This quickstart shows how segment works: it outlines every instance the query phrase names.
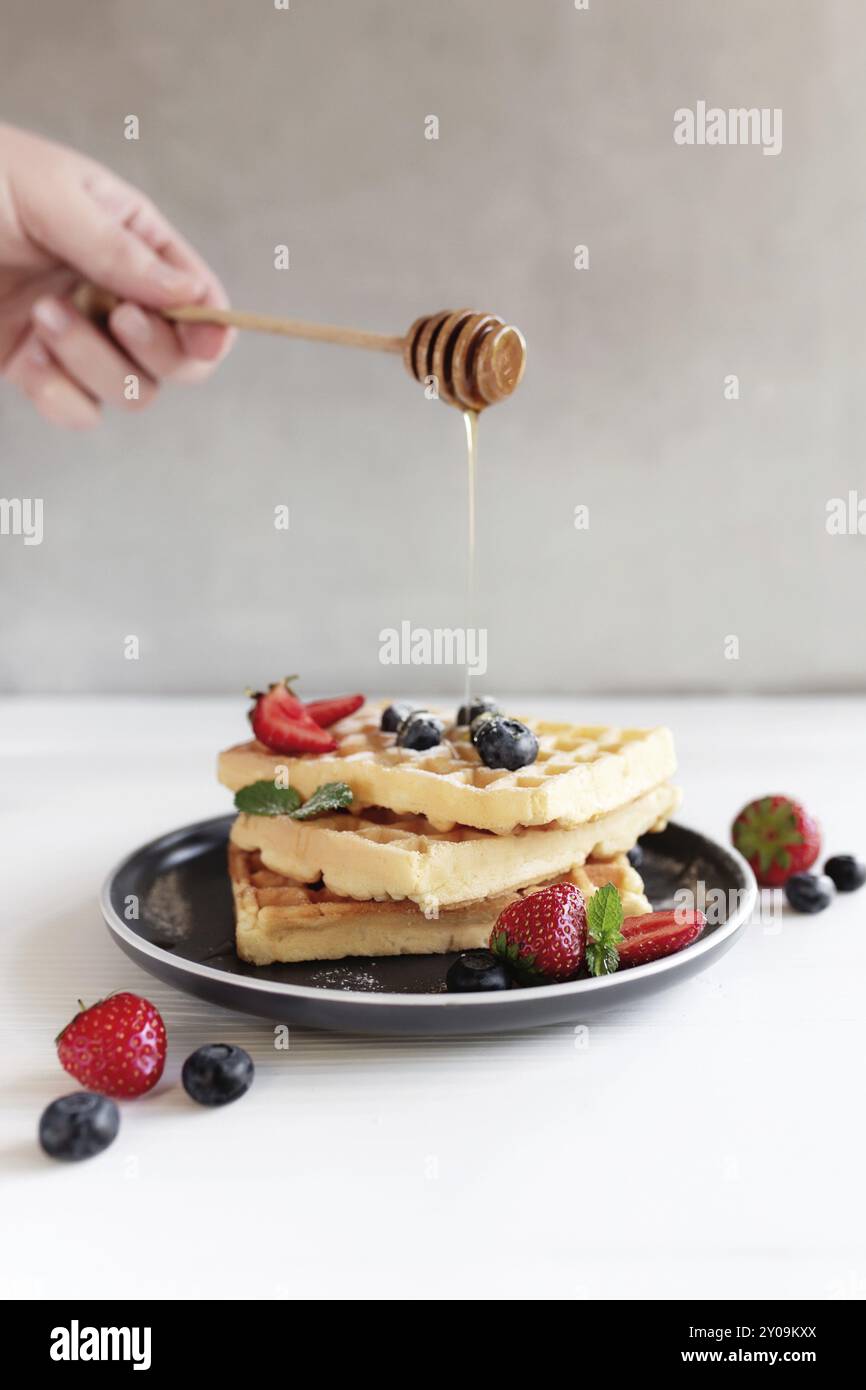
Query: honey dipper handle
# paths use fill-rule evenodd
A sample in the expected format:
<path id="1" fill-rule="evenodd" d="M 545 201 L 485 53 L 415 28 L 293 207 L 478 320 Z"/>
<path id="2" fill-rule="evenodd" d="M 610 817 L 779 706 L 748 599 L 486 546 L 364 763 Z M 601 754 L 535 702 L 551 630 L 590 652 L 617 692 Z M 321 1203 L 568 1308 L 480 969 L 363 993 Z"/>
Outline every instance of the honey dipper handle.
<path id="1" fill-rule="evenodd" d="M 275 334 L 312 341 L 321 341 L 347 346 L 394 353 L 402 353 L 404 338 L 362 330 L 270 316 L 243 311 L 218 309 L 205 306 L 192 305 L 173 308 L 166 308 L 161 311 L 164 317 L 179 322 L 203 322 L 235 327 L 241 329 Z"/>
<path id="2" fill-rule="evenodd" d="M 222 309 L 201 305 L 167 307 L 160 311 L 163 317 L 178 322 L 212 323 L 241 329 L 275 334 L 312 341 L 323 341 L 347 346 L 393 353 L 402 353 L 404 345 L 403 336 L 391 336 L 368 331 L 263 315 L 230 309 Z M 106 317 L 119 301 L 115 295 L 89 284 L 81 284 L 72 297 L 77 308 L 88 317 L 97 319 Z"/>

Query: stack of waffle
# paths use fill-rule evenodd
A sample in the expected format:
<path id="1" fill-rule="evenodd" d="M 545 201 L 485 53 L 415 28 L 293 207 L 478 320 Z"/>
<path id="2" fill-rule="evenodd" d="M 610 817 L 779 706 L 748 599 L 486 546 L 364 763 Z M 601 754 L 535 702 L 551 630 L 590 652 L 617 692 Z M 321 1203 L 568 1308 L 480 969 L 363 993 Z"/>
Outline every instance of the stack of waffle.
<path id="1" fill-rule="evenodd" d="M 681 796 L 668 780 L 676 768 L 672 739 L 668 729 L 624 729 L 526 720 L 540 744 L 536 762 L 515 772 L 485 767 L 463 727 L 448 727 L 439 746 L 421 752 L 397 746 L 395 734 L 380 731 L 381 708 L 368 706 L 333 727 L 337 750 L 323 755 L 276 754 L 254 739 L 220 755 L 219 779 L 233 791 L 265 779 L 293 786 L 304 799 L 325 783 L 345 782 L 353 792 L 350 810 L 302 822 L 289 817 L 240 814 L 232 827 L 228 864 L 235 898 L 238 955 L 254 964 L 457 951 L 485 946 L 498 915 L 514 899 L 554 882 L 573 881 L 587 897 L 606 882 L 617 886 L 627 916 L 650 911 L 642 880 L 626 856 L 641 835 L 664 828 Z"/>

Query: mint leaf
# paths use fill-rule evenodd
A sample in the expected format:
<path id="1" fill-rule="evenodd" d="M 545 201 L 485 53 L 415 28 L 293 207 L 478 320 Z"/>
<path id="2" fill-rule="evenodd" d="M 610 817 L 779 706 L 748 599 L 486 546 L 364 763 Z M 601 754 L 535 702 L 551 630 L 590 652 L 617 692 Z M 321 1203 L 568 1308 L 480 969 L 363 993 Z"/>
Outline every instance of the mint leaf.
<path id="1" fill-rule="evenodd" d="M 609 882 L 590 896 L 587 906 L 587 921 L 589 933 L 594 939 L 608 937 L 615 934 L 614 944 L 622 939 L 620 930 L 624 917 L 622 905 L 617 889 Z"/>
<path id="2" fill-rule="evenodd" d="M 622 905 L 618 892 L 614 885 L 608 884 L 598 889 L 589 899 L 587 906 L 587 934 L 586 963 L 591 974 L 597 976 L 615 972 L 619 963 L 618 946 L 624 938 L 621 929 L 624 916 Z"/>
<path id="3" fill-rule="evenodd" d="M 307 820 L 323 814 L 327 814 L 348 807 L 352 802 L 353 794 L 349 786 L 341 781 L 321 785 L 300 809 L 288 812 L 295 820 Z"/>
<path id="4" fill-rule="evenodd" d="M 300 796 L 294 788 L 278 788 L 272 780 L 265 779 L 246 786 L 236 793 L 234 803 L 237 810 L 250 815 L 270 816 L 287 815 L 298 820 L 306 820 L 348 807 L 354 798 L 352 792 L 347 784 L 340 782 L 329 783 L 319 787 L 303 805 Z"/>
<path id="5" fill-rule="evenodd" d="M 274 816 L 284 814 L 293 814 L 301 804 L 301 799 L 297 791 L 292 787 L 278 788 L 271 779 L 263 779 L 241 789 L 235 794 L 234 805 L 238 811 L 252 815 Z"/>

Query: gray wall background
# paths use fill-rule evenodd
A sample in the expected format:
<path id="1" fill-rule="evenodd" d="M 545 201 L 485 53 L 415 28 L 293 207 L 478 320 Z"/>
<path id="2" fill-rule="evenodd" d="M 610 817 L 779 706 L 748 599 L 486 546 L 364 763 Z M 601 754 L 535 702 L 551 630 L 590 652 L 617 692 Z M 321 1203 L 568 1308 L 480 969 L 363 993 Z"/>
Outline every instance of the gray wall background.
<path id="1" fill-rule="evenodd" d="M 826 534 L 826 500 L 866 486 L 864 463 L 864 90 L 860 60 L 866 35 L 866 8 L 857 0 L 594 0 L 583 14 L 568 0 L 293 0 L 287 14 L 266 1 L 4 0 L 1 116 L 82 148 L 147 189 L 220 271 L 235 305 L 399 332 L 419 313 L 462 304 L 495 309 L 524 330 L 531 358 L 520 392 L 481 420 L 478 620 L 490 629 L 489 689 L 569 691 L 859 689 L 866 685 L 863 614 L 866 537 Z M 396 677 L 378 664 L 378 631 L 406 619 L 429 628 L 464 623 L 465 464 L 459 415 L 424 398 L 394 359 L 247 335 L 207 387 L 167 389 L 154 410 L 80 438 L 54 432 L 0 383 L 0 494 L 44 497 L 46 535 L 39 548 L 2 537 L 2 684 L 6 690 L 228 691 L 290 669 L 303 672 L 306 688 L 389 688 Z M 672 139 L 673 111 L 703 98 L 713 105 L 783 107 L 784 149 L 774 160 L 754 148 L 677 148 Z M 443 675 L 414 668 L 398 676 L 404 690 L 446 685 Z M 291 532 L 273 530 L 273 506 L 291 505 Z M 573 269 L 574 244 L 589 244 L 590 271 Z M 723 399 L 725 374 L 740 375 L 741 400 Z M 273 269 L 273 247 L 290 245 L 291 270 Z M 141 660 L 123 660 L 123 637 L 140 636 Z M 139 143 L 122 138 L 127 113 L 141 119 Z M 577 503 L 590 506 L 590 531 L 572 527 Z M 724 660 L 725 635 L 739 636 L 740 661 Z M 424 117 L 436 113 L 440 140 L 424 140 Z"/>

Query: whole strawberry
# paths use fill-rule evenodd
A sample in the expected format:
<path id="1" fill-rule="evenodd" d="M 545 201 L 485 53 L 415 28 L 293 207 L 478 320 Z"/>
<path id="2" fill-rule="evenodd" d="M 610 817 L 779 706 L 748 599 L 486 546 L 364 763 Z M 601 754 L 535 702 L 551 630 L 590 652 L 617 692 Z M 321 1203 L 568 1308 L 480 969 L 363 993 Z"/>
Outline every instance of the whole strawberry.
<path id="1" fill-rule="evenodd" d="M 146 1093 L 160 1080 L 166 1057 L 166 1033 L 162 1018 L 154 1005 L 133 993 L 123 992 L 111 996 L 79 1012 L 57 1038 L 57 1050 L 61 1065 L 87 1089 L 110 1097 L 133 1098 Z"/>
<path id="2" fill-rule="evenodd" d="M 585 955 L 587 919 L 583 895 L 574 884 L 558 883 L 527 896 L 509 905 L 499 916 L 490 937 L 490 951 L 505 962 L 511 972 L 521 983 L 528 984 L 571 980 L 578 973 Z"/>
<path id="3" fill-rule="evenodd" d="M 796 801 L 781 795 L 770 795 L 751 802 L 737 815 L 732 827 L 732 838 L 734 845 L 750 864 L 760 885 L 764 887 L 782 887 L 793 874 L 809 869 L 818 857 L 821 847 L 821 832 L 817 821 Z"/>

